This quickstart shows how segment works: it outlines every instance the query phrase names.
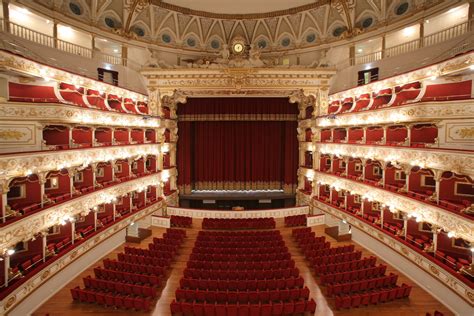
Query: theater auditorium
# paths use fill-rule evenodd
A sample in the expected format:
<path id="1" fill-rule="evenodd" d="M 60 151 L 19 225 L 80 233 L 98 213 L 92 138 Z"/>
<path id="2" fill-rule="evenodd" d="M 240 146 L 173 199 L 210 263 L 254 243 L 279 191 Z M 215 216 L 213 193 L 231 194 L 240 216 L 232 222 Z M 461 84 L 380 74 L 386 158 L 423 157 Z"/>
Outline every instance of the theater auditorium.
<path id="1" fill-rule="evenodd" d="M 147 315 L 162 316 L 261 316 L 293 315 L 340 316 L 474 316 L 474 0 L 0 0 L 0 315 L 19 316 Z"/>

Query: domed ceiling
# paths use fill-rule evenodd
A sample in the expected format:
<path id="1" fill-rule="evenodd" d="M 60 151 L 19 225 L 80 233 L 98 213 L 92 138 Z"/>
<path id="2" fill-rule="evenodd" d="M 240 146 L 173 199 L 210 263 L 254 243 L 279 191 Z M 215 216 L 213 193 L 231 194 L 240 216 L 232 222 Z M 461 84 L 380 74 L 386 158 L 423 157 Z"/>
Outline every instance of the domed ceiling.
<path id="1" fill-rule="evenodd" d="M 235 36 L 243 37 L 249 44 L 253 43 L 262 50 L 285 50 L 315 46 L 344 38 L 348 38 L 393 23 L 438 4 L 451 1 L 432 0 L 295 0 L 138 0 L 34 0 L 34 4 L 63 14 L 93 26 L 131 38 L 164 46 L 189 50 L 204 51 L 219 51 L 224 43 L 230 43 Z M 26 6 L 32 6 L 32 0 L 18 0 Z"/>
<path id="2" fill-rule="evenodd" d="M 315 0 L 246 0 L 240 0 L 238 1 L 232 0 L 165 0 L 163 2 L 184 8 L 188 8 L 195 11 L 210 12 L 220 14 L 252 14 L 265 13 L 279 11 L 300 7 L 308 4 L 315 3 Z"/>

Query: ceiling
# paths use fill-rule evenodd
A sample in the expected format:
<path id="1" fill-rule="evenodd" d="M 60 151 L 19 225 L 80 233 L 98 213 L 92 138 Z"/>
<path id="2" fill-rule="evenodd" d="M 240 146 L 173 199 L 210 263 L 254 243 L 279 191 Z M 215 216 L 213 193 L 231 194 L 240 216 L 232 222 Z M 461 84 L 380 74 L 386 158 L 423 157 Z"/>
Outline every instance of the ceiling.
<path id="1" fill-rule="evenodd" d="M 282 11 L 316 2 L 315 0 L 236 0 L 164 0 L 163 2 L 173 5 L 188 8 L 192 10 L 222 14 L 252 14 L 265 13 L 277 11 Z"/>

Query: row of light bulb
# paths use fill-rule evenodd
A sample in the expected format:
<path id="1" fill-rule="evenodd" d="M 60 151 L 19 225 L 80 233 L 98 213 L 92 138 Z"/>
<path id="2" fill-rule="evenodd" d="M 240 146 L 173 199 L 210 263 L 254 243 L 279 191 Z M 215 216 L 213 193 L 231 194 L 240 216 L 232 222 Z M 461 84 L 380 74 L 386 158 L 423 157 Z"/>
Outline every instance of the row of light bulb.
<path id="1" fill-rule="evenodd" d="M 420 214 L 416 212 L 409 212 L 403 211 L 406 212 L 408 217 L 411 218 L 415 218 L 416 222 L 419 223 L 424 221 L 425 220 L 422 214 Z M 324 183 L 322 181 L 318 181 L 317 184 L 320 185 L 328 185 L 333 189 L 338 192 L 342 190 L 339 183 L 335 183 L 332 184 Z M 382 208 L 384 208 L 388 207 L 388 208 L 391 213 L 395 213 L 398 211 L 394 205 L 392 204 L 387 205 L 387 204 L 380 202 L 378 203 L 381 203 Z M 366 200 L 370 202 L 375 201 L 375 198 L 371 196 L 370 191 L 369 193 L 362 195 L 360 195 L 363 200 Z M 457 233 L 450 231 L 446 233 L 449 238 L 455 238 Z M 352 195 L 358 195 L 357 193 L 350 191 L 348 192 Z M 474 252 L 474 248 L 470 248 L 472 249 L 470 250 Z"/>

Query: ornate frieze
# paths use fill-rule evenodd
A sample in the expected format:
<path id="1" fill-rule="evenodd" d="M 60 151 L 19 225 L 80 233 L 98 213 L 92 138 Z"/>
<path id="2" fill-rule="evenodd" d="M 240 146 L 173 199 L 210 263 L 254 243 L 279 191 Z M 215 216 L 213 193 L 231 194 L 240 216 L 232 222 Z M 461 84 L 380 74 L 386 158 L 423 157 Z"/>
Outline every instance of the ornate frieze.
<path id="1" fill-rule="evenodd" d="M 14 222 L 3 227 L 0 231 L 0 249 L 7 249 L 22 241 L 29 240 L 36 234 L 47 229 L 52 226 L 60 224 L 66 218 L 70 218 L 82 213 L 87 214 L 93 207 L 106 203 L 111 203 L 115 198 L 123 196 L 130 192 L 138 190 L 142 190 L 151 185 L 156 186 L 160 185 L 162 180 L 161 174 L 158 173 L 136 179 L 119 184 L 81 196 L 69 201 L 53 206 L 24 218 L 20 221 Z"/>
<path id="2" fill-rule="evenodd" d="M 62 151 L 53 151 L 17 154 L 13 154 L 6 156 L 0 156 L 0 180 L 7 180 L 14 177 L 23 176 L 33 173 L 37 173 L 55 170 L 60 170 L 64 168 L 86 166 L 92 163 L 109 161 L 111 160 L 132 158 L 137 156 L 158 155 L 160 151 L 160 144 L 144 144 L 142 145 L 135 145 L 111 147 L 101 147 Z"/>
<path id="3" fill-rule="evenodd" d="M 323 144 L 317 144 L 320 153 L 325 154 L 330 154 L 338 156 L 347 156 L 370 159 L 388 162 L 395 162 L 399 164 L 418 166 L 423 168 L 434 169 L 445 171 L 450 171 L 455 173 L 469 176 L 474 178 L 474 155 L 465 152 L 442 150 L 437 150 L 433 148 L 425 150 L 421 148 L 391 147 L 389 146 L 369 146 L 357 144 L 337 144 L 325 143 Z"/>
<path id="4" fill-rule="evenodd" d="M 456 237 L 462 238 L 470 242 L 474 242 L 474 222 L 467 218 L 441 208 L 394 193 L 355 181 L 335 176 L 317 171 L 314 171 L 316 181 L 321 184 L 330 186 L 337 190 L 343 190 L 366 198 L 370 201 L 377 201 L 390 207 L 414 216 L 425 222 L 437 225 L 446 231 L 454 233 Z"/>
<path id="5" fill-rule="evenodd" d="M 445 285 L 471 305 L 474 305 L 474 293 L 472 288 L 435 263 L 430 259 L 423 256 L 418 252 L 412 249 L 396 239 L 385 233 L 369 225 L 361 220 L 317 200 L 311 200 L 312 206 L 326 213 L 341 219 L 379 241 L 409 260 L 438 280 Z"/>
<path id="6" fill-rule="evenodd" d="M 301 207 L 297 207 L 280 209 L 268 210 L 242 211 L 228 212 L 230 211 L 209 210 L 189 209 L 173 207 L 167 207 L 167 214 L 170 215 L 186 216 L 196 218 L 229 218 L 227 219 L 236 218 L 262 218 L 267 217 L 282 218 L 288 216 L 307 214 L 309 213 L 309 206 L 303 206 Z"/>
<path id="7" fill-rule="evenodd" d="M 407 122 L 420 122 L 442 120 L 448 117 L 451 119 L 463 119 L 467 117 L 474 117 L 474 103 L 470 100 L 461 100 L 457 101 L 431 102 L 416 103 L 409 105 L 385 108 L 371 111 L 364 111 L 353 113 L 348 113 L 342 114 L 329 118 L 320 118 L 316 119 L 316 125 L 321 127 L 361 126 L 379 124 L 394 124 Z"/>
<path id="8" fill-rule="evenodd" d="M 108 126 L 128 127 L 157 128 L 162 123 L 160 119 L 155 117 L 144 118 L 144 116 L 118 113 L 114 112 L 83 108 L 69 105 L 53 104 L 42 104 L 40 105 L 32 103 L 0 103 L 0 116 L 3 120 L 16 121 L 31 121 L 49 123 L 53 122 L 57 124 L 61 123 Z"/>
<path id="9" fill-rule="evenodd" d="M 78 246 L 67 254 L 56 260 L 47 266 L 42 270 L 33 275 L 29 280 L 15 290 L 1 301 L 0 302 L 1 315 L 10 311 L 25 298 L 41 286 L 57 273 L 61 271 L 78 258 L 92 249 L 119 231 L 128 227 L 131 223 L 139 221 L 143 217 L 148 216 L 161 209 L 165 206 L 163 200 L 156 203 L 136 213 L 131 216 L 116 223 L 102 231 L 101 233 L 94 237 L 89 239 L 82 244 Z"/>

